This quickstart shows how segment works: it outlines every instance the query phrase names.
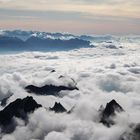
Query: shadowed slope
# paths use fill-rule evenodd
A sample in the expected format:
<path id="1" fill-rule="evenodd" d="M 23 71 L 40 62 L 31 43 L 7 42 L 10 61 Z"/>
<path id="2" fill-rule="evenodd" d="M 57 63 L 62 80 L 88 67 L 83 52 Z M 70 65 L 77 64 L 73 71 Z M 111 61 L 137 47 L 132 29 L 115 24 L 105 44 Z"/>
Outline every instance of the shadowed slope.
<path id="1" fill-rule="evenodd" d="M 109 126 L 114 124 L 113 119 L 112 121 L 111 117 L 115 116 L 115 112 L 121 112 L 125 110 L 114 100 L 113 100 L 108 103 L 107 104 L 104 110 L 102 111 L 101 116 L 101 122 L 109 127 Z"/>
<path id="2" fill-rule="evenodd" d="M 58 93 L 62 90 L 78 90 L 78 88 L 76 87 L 72 87 L 60 86 L 50 85 L 46 85 L 41 87 L 33 86 L 35 85 L 30 85 L 24 88 L 28 91 L 26 92 L 33 93 L 39 95 L 50 95 L 59 96 L 59 94 Z"/>
<path id="3" fill-rule="evenodd" d="M 59 103 L 55 102 L 55 105 L 51 108 L 49 108 L 50 110 L 55 112 L 58 113 L 62 113 L 68 111 Z"/>
<path id="4" fill-rule="evenodd" d="M 38 103 L 32 98 L 34 97 L 29 97 L 29 96 L 23 99 L 17 99 L 13 102 L 11 103 L 7 106 L 1 111 L 0 112 L 0 124 L 3 125 L 7 125 L 12 121 L 13 117 L 17 117 L 19 118 L 26 119 L 28 113 L 32 112 L 36 109 L 42 106 L 40 104 L 36 104 Z"/>

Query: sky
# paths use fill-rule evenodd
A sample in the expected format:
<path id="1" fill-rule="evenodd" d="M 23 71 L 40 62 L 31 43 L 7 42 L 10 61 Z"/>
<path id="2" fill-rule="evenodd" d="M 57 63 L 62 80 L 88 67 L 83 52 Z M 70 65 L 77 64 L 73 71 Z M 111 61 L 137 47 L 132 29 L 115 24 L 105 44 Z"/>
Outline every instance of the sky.
<path id="1" fill-rule="evenodd" d="M 0 0 L 0 29 L 10 29 L 15 30 L 13 29 L 33 30 L 53 32 L 66 32 L 78 34 L 140 34 L 140 0 Z"/>

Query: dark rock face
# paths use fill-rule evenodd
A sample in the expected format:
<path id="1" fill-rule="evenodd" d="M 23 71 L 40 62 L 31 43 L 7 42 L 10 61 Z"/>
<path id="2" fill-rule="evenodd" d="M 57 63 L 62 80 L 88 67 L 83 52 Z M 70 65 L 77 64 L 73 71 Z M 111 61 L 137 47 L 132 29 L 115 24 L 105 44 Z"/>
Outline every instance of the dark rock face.
<path id="1" fill-rule="evenodd" d="M 109 127 L 109 126 L 114 124 L 113 120 L 112 119 L 113 116 L 115 116 L 115 112 L 121 112 L 125 110 L 114 100 L 113 100 L 108 103 L 107 104 L 104 110 L 102 111 L 101 116 L 101 121 L 99 122 L 101 122 Z"/>
<path id="2" fill-rule="evenodd" d="M 33 98 L 28 96 L 29 97 L 27 97 L 23 99 L 18 99 L 11 103 L 7 106 L 1 111 L 0 112 L 0 125 L 3 126 L 10 125 L 8 124 L 12 123 L 13 119 L 13 117 L 17 117 L 23 119 L 23 120 L 27 118 L 27 114 L 32 112 L 36 109 L 42 106 L 39 104 L 37 104 L 37 103 Z"/>
<path id="3" fill-rule="evenodd" d="M 78 90 L 78 88 L 76 87 L 71 87 L 61 86 L 47 85 L 41 87 L 33 86 L 35 85 L 30 85 L 24 88 L 28 91 L 26 92 L 33 93 L 39 95 L 50 95 L 59 96 L 59 94 L 58 93 L 62 90 Z"/>
<path id="4" fill-rule="evenodd" d="M 61 113 L 66 112 L 68 111 L 59 103 L 55 102 L 55 105 L 51 108 L 48 109 L 52 111 L 53 111 L 57 113 Z"/>
<path id="5" fill-rule="evenodd" d="M 57 72 L 56 71 L 56 70 L 52 70 L 51 73 Z"/>

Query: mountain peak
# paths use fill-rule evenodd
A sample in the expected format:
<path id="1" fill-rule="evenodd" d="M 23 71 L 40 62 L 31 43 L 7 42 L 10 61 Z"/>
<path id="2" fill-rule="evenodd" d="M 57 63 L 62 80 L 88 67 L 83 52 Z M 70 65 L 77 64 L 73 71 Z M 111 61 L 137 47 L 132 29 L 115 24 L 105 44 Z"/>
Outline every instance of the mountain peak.
<path id="1" fill-rule="evenodd" d="M 60 104 L 62 103 L 57 103 L 56 101 L 54 105 L 51 109 L 50 107 L 50 110 L 55 112 L 58 113 L 62 113 L 68 111 Z"/>

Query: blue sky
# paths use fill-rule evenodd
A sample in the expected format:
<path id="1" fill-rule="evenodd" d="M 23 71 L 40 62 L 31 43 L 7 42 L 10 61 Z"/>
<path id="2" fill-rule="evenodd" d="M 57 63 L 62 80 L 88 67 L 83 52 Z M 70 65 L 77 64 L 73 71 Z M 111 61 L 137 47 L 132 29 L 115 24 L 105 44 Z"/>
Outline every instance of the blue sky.
<path id="1" fill-rule="evenodd" d="M 36 30 L 54 32 L 69 32 L 79 34 L 140 34 L 140 0 L 23 0 L 0 0 L 0 29 L 15 29 Z"/>

